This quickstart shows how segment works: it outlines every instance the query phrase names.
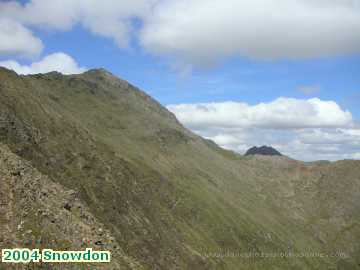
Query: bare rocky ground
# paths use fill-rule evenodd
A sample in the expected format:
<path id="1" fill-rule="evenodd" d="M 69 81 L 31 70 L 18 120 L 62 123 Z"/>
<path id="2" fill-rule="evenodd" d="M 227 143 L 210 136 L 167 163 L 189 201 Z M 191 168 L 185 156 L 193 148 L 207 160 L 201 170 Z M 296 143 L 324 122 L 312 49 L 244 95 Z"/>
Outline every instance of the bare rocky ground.
<path id="1" fill-rule="evenodd" d="M 9 151 L 8 147 L 0 144 L 0 186 L 1 204 L 0 212 L 1 216 L 0 225 L 0 248 L 52 248 L 56 250 L 82 250 L 86 247 L 96 250 L 108 250 L 112 252 L 113 259 L 111 265 L 91 264 L 81 266 L 85 269 L 142 269 L 136 262 L 125 255 L 119 244 L 103 224 L 99 223 L 86 206 L 79 200 L 76 192 L 65 188 L 55 183 L 32 167 L 30 164 Z M 68 265 L 39 265 L 35 269 L 79 269 L 78 266 Z M 34 265 L 7 265 L 1 264 L 0 269 L 34 269 Z"/>

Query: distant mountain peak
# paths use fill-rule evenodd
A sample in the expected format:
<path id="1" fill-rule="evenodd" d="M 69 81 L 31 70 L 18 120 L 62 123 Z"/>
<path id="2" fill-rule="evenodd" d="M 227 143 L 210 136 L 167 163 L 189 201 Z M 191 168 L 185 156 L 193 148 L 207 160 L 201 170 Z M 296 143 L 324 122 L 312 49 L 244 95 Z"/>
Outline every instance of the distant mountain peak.
<path id="1" fill-rule="evenodd" d="M 278 151 L 272 147 L 271 146 L 267 146 L 263 145 L 265 146 L 257 147 L 255 146 L 249 149 L 245 154 L 245 156 L 254 155 L 259 155 L 276 156 L 282 156 L 282 154 Z"/>

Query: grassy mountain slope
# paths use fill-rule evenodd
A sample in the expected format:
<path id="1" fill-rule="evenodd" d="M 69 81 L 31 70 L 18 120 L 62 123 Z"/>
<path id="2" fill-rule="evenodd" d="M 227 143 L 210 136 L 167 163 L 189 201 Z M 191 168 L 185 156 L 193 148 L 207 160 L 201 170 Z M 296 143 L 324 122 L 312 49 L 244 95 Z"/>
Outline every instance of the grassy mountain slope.
<path id="1" fill-rule="evenodd" d="M 79 75 L 64 76 L 57 73 L 21 76 L 0 67 L 0 142 L 7 146 L 16 157 L 27 162 L 50 182 L 66 190 L 73 190 L 77 195 L 79 202 L 86 207 L 98 225 L 104 227 L 119 246 L 124 257 L 115 261 L 135 269 L 355 269 L 359 263 L 360 216 L 360 161 L 350 161 L 307 164 L 282 157 L 244 157 L 222 149 L 210 141 L 204 140 L 182 127 L 175 117 L 158 103 L 137 88 L 103 70 L 92 70 Z M 249 258 L 209 256 L 212 252 L 228 252 L 301 252 L 310 251 L 328 253 L 339 251 L 347 253 L 347 258 L 326 257 L 318 258 Z M 64 235 L 52 233 L 52 237 L 65 241 Z M 43 237 L 41 233 L 30 237 Z"/>

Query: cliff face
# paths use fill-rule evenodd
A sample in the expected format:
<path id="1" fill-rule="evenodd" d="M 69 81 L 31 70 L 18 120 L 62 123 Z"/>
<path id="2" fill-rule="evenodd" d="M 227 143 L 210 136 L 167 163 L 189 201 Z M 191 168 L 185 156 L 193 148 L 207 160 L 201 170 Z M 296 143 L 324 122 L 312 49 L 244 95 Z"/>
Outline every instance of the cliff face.
<path id="1" fill-rule="evenodd" d="M 0 67 L 0 146 L 1 190 L 5 203 L 0 210 L 7 213 L 1 221 L 3 240 L 0 247 L 30 239 L 49 239 L 56 242 L 45 247 L 82 248 L 82 238 L 91 240 L 94 248 L 114 250 L 113 265 L 103 269 L 201 269 L 264 269 L 275 266 L 279 269 L 327 269 L 332 266 L 341 269 L 354 269 L 359 262 L 360 212 L 360 161 L 344 161 L 335 163 L 307 164 L 282 158 L 275 160 L 241 156 L 222 149 L 184 129 L 173 115 L 150 97 L 135 87 L 104 70 L 92 70 L 79 75 L 64 76 L 57 73 L 21 76 Z M 210 253 L 243 252 L 289 252 L 309 251 L 328 253 L 341 251 L 347 254 L 347 258 L 324 257 L 320 258 L 262 259 L 234 258 L 214 256 Z M 13 166 L 12 160 L 21 167 Z"/>

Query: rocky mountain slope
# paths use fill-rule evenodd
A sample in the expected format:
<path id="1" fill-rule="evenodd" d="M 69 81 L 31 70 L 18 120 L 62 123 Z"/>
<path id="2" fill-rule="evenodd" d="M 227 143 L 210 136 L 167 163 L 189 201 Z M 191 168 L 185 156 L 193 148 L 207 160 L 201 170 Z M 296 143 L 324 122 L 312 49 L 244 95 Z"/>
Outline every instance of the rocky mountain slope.
<path id="1" fill-rule="evenodd" d="M 16 247 L 51 248 L 55 250 L 82 250 L 87 247 L 95 249 L 106 249 L 112 251 L 113 261 L 107 265 L 100 265 L 99 269 L 131 269 L 137 266 L 136 261 L 126 256 L 111 232 L 92 215 L 90 209 L 79 200 L 77 192 L 66 188 L 54 182 L 31 166 L 29 162 L 23 160 L 9 150 L 7 146 L 0 144 L 1 209 L 1 216 L 0 243 L 5 247 Z M 47 266 L 41 265 L 46 269 L 56 269 L 56 264 Z M 79 269 L 69 263 L 65 269 Z M 95 266 L 89 264 L 83 266 L 89 268 Z M 8 265 L 13 268 L 17 265 Z"/>
<path id="2" fill-rule="evenodd" d="M 197 136 L 184 128 L 171 113 L 139 89 L 103 70 L 91 70 L 82 74 L 65 76 L 57 73 L 22 76 L 0 67 L 0 175 L 1 209 L 0 248 L 11 246 L 23 246 L 22 241 L 32 240 L 29 245 L 40 245 L 65 249 L 78 249 L 85 246 L 112 250 L 114 255 L 112 265 L 92 265 L 93 269 L 360 269 L 360 161 L 305 163 L 281 157 L 252 156 L 246 157 L 220 148 L 212 142 Z M 321 253 L 325 256 L 280 258 L 245 257 L 246 254 L 291 252 L 297 254 L 309 251 Z M 81 265 L 70 265 L 68 269 L 86 269 Z M 345 256 L 330 256 L 339 251 Z M 13 269 L 7 266 L 0 264 L 0 269 Z"/>

